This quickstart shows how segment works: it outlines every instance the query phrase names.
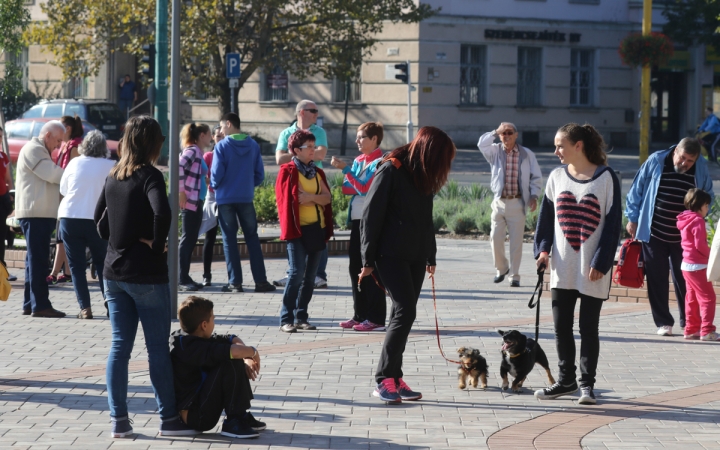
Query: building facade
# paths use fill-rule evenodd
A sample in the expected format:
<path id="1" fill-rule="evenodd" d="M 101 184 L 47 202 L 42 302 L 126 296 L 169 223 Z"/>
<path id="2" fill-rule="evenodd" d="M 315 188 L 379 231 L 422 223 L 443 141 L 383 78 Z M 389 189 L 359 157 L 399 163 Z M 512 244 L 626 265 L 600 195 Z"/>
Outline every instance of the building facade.
<path id="1" fill-rule="evenodd" d="M 354 128 L 366 121 L 382 121 L 386 128 L 385 149 L 405 143 L 408 119 L 408 87 L 395 79 L 395 64 L 410 61 L 411 82 L 415 89 L 411 94 L 411 119 L 416 129 L 430 124 L 446 130 L 461 148 L 474 146 L 480 134 L 496 127 L 502 120 L 515 123 L 521 134 L 521 142 L 530 147 L 551 147 L 556 128 L 570 121 L 595 124 L 612 146 L 637 147 L 639 126 L 640 71 L 623 65 L 617 51 L 622 38 L 641 29 L 642 0 L 427 0 L 434 7 L 441 9 L 437 15 L 419 24 L 387 24 L 372 54 L 359 69 L 359 80 L 348 92 L 342 83 L 317 77 L 301 81 L 278 66 L 255 72 L 238 93 L 238 109 L 244 130 L 272 142 L 293 121 L 295 103 L 306 98 L 317 102 L 323 127 L 327 130 L 331 149 L 339 147 L 346 95 L 349 99 L 347 146 L 353 148 Z M 678 48 L 669 64 L 652 70 L 652 139 L 654 147 L 672 143 L 692 133 L 703 118 L 703 107 L 713 105 L 720 112 L 720 77 L 714 76 L 714 67 L 720 67 L 720 58 L 704 47 Z M 118 79 L 137 64 L 133 57 L 115 55 L 98 77 L 62 83 L 64 94 L 116 100 Z M 50 56 L 31 46 L 27 55 L 28 81 L 60 83 L 58 69 L 46 63 Z M 215 122 L 219 115 L 216 99 L 184 99 L 181 112 L 182 121 Z M 663 0 L 654 0 L 653 29 L 661 31 Z M 33 6 L 33 18 L 40 12 Z"/>

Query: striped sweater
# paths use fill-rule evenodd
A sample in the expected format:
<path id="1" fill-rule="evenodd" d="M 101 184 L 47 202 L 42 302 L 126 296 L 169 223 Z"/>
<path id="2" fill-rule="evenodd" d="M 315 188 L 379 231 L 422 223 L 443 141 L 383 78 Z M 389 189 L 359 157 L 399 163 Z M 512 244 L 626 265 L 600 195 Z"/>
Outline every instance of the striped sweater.
<path id="1" fill-rule="evenodd" d="M 197 145 L 190 145 L 184 149 L 180 156 L 179 165 L 179 188 L 181 192 L 185 192 L 187 201 L 184 209 L 196 212 L 199 204 L 199 197 L 201 185 L 202 171 L 202 151 Z"/>
<path id="2" fill-rule="evenodd" d="M 606 166 L 599 166 L 592 179 L 586 180 L 577 180 L 570 175 L 565 165 L 554 170 L 549 176 L 538 219 L 534 247 L 536 260 L 541 252 L 548 252 L 551 256 L 551 288 L 578 290 L 580 294 L 602 299 L 608 299 L 613 264 L 622 225 L 621 194 L 619 182 L 613 170 Z M 591 267 L 606 275 L 599 280 L 594 282 L 589 281 L 589 274 Z"/>

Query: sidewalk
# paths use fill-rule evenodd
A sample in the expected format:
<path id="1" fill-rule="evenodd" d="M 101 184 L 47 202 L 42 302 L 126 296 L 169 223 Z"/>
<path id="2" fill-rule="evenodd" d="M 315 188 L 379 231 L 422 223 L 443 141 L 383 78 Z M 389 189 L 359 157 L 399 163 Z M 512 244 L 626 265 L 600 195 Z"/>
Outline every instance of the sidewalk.
<path id="1" fill-rule="evenodd" d="M 577 405 L 577 397 L 540 402 L 530 392 L 546 385 L 540 370 L 533 370 L 521 395 L 500 391 L 499 360 L 500 339 L 495 329 L 516 328 L 531 336 L 534 332 L 534 312 L 526 307 L 535 282 L 530 245 L 525 244 L 521 288 L 511 289 L 507 283 L 493 284 L 490 247 L 483 241 L 439 240 L 437 298 L 443 348 L 451 359 L 460 345 L 479 348 L 490 364 L 488 391 L 457 389 L 457 367 L 442 360 L 437 348 L 429 279 L 425 284 L 418 308 L 417 320 L 407 346 L 404 362 L 405 380 L 425 397 L 420 401 L 389 407 L 371 396 L 374 372 L 385 333 L 361 333 L 339 329 L 337 322 L 348 318 L 353 311 L 346 257 L 331 257 L 328 265 L 330 289 L 316 291 L 310 306 L 310 320 L 319 330 L 288 335 L 277 330 L 281 292 L 229 294 L 219 292 L 221 283 L 226 280 L 224 263 L 213 263 L 215 285 L 200 293 L 215 301 L 217 332 L 234 332 L 258 348 L 263 357 L 261 377 L 254 384 L 253 415 L 269 424 L 258 440 L 240 441 L 206 433 L 195 438 L 158 438 L 158 422 L 141 332 L 130 363 L 129 407 L 136 432 L 132 439 L 114 440 L 108 439 L 109 421 L 104 373 L 111 332 L 96 282 L 91 283 L 96 320 L 42 319 L 21 315 L 22 289 L 17 285 L 4 309 L 0 350 L 0 448 L 57 449 L 66 448 L 199 449 L 222 448 L 282 449 L 327 448 L 366 449 L 482 448 L 501 449 L 683 449 L 720 448 L 720 344 L 684 341 L 682 337 L 658 338 L 646 304 L 605 303 L 600 327 L 601 351 L 596 388 L 600 403 L 594 407 Z M 557 374 L 550 303 L 542 301 L 540 342 L 550 359 L 553 374 Z M 53 305 L 74 317 L 78 308 L 71 285 L 51 289 Z M 265 261 L 270 278 L 282 277 L 287 261 L 278 259 Z M 245 286 L 251 286 L 249 264 L 244 260 Z M 191 274 L 198 279 L 202 268 L 194 263 Z"/>

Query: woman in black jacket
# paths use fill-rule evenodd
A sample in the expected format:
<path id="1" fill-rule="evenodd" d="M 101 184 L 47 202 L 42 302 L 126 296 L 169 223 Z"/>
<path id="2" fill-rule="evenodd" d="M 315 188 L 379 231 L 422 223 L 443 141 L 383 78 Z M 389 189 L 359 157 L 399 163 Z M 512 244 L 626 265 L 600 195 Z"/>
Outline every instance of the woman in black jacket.
<path id="1" fill-rule="evenodd" d="M 166 192 L 164 177 L 153 165 L 159 157 L 164 139 L 160 125 L 150 116 L 135 116 L 127 121 L 122 141 L 121 158 L 117 165 L 111 170 L 97 204 L 94 216 L 100 236 L 109 242 L 103 268 L 105 291 L 112 331 L 112 341 L 106 369 L 108 400 L 112 425 L 111 438 L 126 437 L 133 433 L 127 405 L 128 366 L 138 327 L 138 321 L 142 322 L 149 363 L 149 373 L 162 421 L 159 432 L 162 436 L 194 435 L 198 433 L 181 422 L 176 406 L 172 368 L 168 343 L 170 332 L 171 310 L 168 270 L 166 254 L 166 241 L 171 225 L 171 211 Z"/>
<path id="2" fill-rule="evenodd" d="M 399 403 L 403 400 L 418 400 L 423 396 L 418 392 L 413 392 L 402 379 L 402 358 L 408 336 L 416 315 L 416 307 L 422 286 L 425 272 L 432 276 L 435 272 L 436 243 L 432 219 L 433 197 L 445 183 L 456 153 L 455 145 L 446 133 L 436 127 L 422 127 L 411 143 L 396 149 L 384 157 L 367 197 L 361 222 L 361 247 L 363 267 L 358 280 L 371 275 L 386 288 L 393 301 L 391 316 L 375 377 L 378 385 L 373 395 L 388 403 Z M 375 268 L 379 277 L 374 274 Z"/>

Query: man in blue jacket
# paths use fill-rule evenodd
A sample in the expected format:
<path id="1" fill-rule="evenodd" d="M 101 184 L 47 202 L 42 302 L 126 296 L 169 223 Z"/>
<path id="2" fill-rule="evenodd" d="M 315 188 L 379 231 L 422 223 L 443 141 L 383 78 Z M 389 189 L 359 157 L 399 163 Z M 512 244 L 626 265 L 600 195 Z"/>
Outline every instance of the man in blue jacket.
<path id="1" fill-rule="evenodd" d="M 214 190 L 218 207 L 218 219 L 223 236 L 223 244 L 228 273 L 228 285 L 222 287 L 222 292 L 243 292 L 242 283 L 242 272 L 237 242 L 238 222 L 242 229 L 250 258 L 251 269 L 255 283 L 255 292 L 268 292 L 277 290 L 267 279 L 263 256 L 257 231 L 257 220 L 253 202 L 255 187 L 261 184 L 264 179 L 264 168 L 259 145 L 247 135 L 240 133 L 240 119 L 236 113 L 227 113 L 221 118 L 220 125 L 226 138 L 216 145 L 211 171 L 211 186 Z"/>
<path id="2" fill-rule="evenodd" d="M 681 329 L 685 326 L 685 301 L 686 288 L 681 269 L 682 253 L 680 232 L 677 227 L 677 215 L 685 210 L 684 197 L 688 190 L 696 187 L 704 190 L 714 197 L 707 161 L 700 156 L 700 143 L 694 138 L 684 138 L 678 145 L 666 150 L 653 153 L 640 168 L 627 195 L 625 214 L 629 221 L 626 228 L 628 233 L 634 238 L 642 242 L 649 301 L 658 335 L 671 336 L 674 319 L 669 309 L 668 278 L 672 267 L 672 277 L 679 309 Z"/>
<path id="3" fill-rule="evenodd" d="M 709 133 L 701 138 L 701 139 L 706 147 L 711 161 L 716 161 L 716 156 L 713 143 L 714 144 L 717 138 L 720 134 L 720 119 L 715 115 L 712 107 L 707 107 L 706 112 L 707 117 L 698 129 L 699 134 L 705 132 Z"/>

